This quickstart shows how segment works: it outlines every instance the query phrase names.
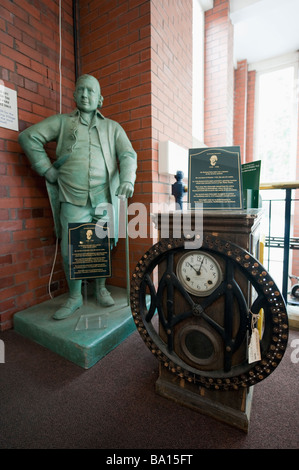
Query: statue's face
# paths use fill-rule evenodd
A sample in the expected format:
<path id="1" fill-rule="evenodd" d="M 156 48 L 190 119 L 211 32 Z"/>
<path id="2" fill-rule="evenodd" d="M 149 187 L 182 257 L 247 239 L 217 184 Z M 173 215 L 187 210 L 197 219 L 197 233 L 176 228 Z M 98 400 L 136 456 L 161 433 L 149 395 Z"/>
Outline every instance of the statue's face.
<path id="1" fill-rule="evenodd" d="M 76 85 L 76 89 L 74 93 L 74 97 L 79 110 L 89 113 L 94 112 L 97 108 L 99 104 L 100 96 L 100 90 L 99 85 L 96 79 L 92 77 L 85 77 L 78 80 Z"/>

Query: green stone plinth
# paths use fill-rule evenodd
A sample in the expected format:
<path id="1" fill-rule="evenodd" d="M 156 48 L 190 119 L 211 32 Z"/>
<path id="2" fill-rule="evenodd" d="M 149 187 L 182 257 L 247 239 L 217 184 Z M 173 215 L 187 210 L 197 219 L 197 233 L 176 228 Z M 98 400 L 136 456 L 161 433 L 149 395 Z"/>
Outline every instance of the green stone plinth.
<path id="1" fill-rule="evenodd" d="M 94 296 L 85 294 L 84 299 L 84 305 L 69 318 L 59 321 L 52 319 L 53 315 L 66 298 L 67 294 L 55 298 L 17 313 L 14 317 L 14 329 L 22 335 L 38 343 L 78 365 L 86 369 L 91 367 L 116 347 L 136 329 L 131 313 L 131 309 L 127 304 L 127 293 L 125 289 L 112 286 L 107 286 L 115 301 L 115 306 L 107 308 L 100 307 L 96 302 Z"/>

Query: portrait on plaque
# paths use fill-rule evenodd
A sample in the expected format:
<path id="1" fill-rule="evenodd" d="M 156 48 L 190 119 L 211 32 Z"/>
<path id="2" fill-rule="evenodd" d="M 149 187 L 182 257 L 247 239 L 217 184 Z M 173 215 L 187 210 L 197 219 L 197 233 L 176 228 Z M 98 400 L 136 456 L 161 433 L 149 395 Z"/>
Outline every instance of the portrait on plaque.
<path id="1" fill-rule="evenodd" d="M 240 147 L 236 146 L 230 147 L 189 149 L 189 170 L 188 201 L 192 209 L 196 207 L 196 203 L 201 203 L 204 209 L 243 209 L 243 199 L 241 169 Z"/>

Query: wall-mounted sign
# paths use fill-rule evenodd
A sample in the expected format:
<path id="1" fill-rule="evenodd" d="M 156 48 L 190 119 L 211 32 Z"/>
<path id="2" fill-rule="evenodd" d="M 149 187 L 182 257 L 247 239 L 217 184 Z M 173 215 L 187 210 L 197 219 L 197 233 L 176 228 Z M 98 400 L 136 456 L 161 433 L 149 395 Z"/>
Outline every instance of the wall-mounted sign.
<path id="1" fill-rule="evenodd" d="M 17 92 L 11 89 L 4 86 L 2 81 L 0 79 L 0 127 L 1 127 L 17 131 L 19 130 L 18 121 L 17 96 Z"/>
<path id="2" fill-rule="evenodd" d="M 196 203 L 201 203 L 204 209 L 243 209 L 242 179 L 241 174 L 241 170 L 240 147 L 236 146 L 228 147 L 193 149 L 189 149 L 189 167 L 188 200 L 193 209 Z"/>
<path id="3" fill-rule="evenodd" d="M 107 227 L 107 236 L 103 238 L 99 238 L 96 234 L 96 224 L 92 223 L 68 223 L 69 231 L 69 257 L 70 279 L 92 279 L 104 277 L 104 278 L 111 277 L 110 240 Z M 104 234 L 104 229 L 102 231 Z"/>

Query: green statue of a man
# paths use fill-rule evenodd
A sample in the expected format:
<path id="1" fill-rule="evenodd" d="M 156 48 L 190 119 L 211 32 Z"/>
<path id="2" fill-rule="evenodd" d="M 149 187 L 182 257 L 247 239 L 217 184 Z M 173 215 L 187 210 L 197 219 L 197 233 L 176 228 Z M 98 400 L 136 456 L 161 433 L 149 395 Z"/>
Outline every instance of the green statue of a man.
<path id="1" fill-rule="evenodd" d="M 112 204 L 114 211 L 114 244 L 118 239 L 118 216 L 119 196 L 128 198 L 133 195 L 137 164 L 137 156 L 123 128 L 115 121 L 105 118 L 98 109 L 102 107 L 103 101 L 100 85 L 97 79 L 90 75 L 83 75 L 77 79 L 74 97 L 78 109 L 69 114 L 60 114 L 52 116 L 24 130 L 19 136 L 19 142 L 30 161 L 33 169 L 39 174 L 45 177 L 48 185 L 58 185 L 58 199 L 61 234 L 61 251 L 65 273 L 69 289 L 69 297 L 63 306 L 57 310 L 53 317 L 57 320 L 66 318 L 73 314 L 83 303 L 81 288 L 82 281 L 70 279 L 69 272 L 68 245 L 68 223 L 97 221 L 101 217 L 96 208 L 106 203 Z M 96 297 L 101 306 L 107 307 L 113 305 L 114 301 L 105 286 L 106 278 L 96 279 Z M 56 161 L 52 164 L 44 148 L 45 144 L 52 141 L 56 141 Z"/>

